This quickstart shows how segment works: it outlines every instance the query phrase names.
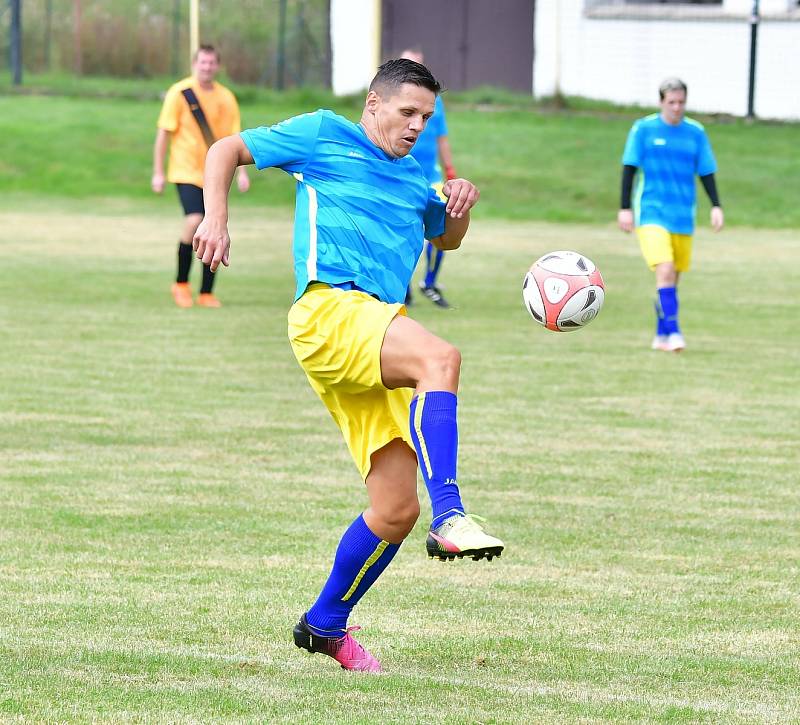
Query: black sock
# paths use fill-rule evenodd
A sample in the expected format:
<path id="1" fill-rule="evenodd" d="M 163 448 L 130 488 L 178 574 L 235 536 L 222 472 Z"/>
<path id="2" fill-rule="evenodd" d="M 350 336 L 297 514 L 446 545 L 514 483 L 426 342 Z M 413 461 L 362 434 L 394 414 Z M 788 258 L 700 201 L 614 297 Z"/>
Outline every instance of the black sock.
<path id="1" fill-rule="evenodd" d="M 210 271 L 210 265 L 203 265 L 202 286 L 200 292 L 202 294 L 211 294 L 213 286 L 214 283 L 215 273 Z"/>
<path id="2" fill-rule="evenodd" d="M 178 269 L 176 283 L 184 283 L 188 282 L 189 275 L 193 254 L 193 246 L 190 244 L 179 242 L 178 251 Z"/>

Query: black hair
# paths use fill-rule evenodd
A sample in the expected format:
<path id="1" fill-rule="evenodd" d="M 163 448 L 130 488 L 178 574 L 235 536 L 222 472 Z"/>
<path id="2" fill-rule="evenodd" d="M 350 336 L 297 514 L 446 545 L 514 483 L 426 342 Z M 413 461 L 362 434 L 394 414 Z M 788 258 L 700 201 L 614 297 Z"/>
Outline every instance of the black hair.
<path id="1" fill-rule="evenodd" d="M 441 85 L 424 65 L 408 59 L 393 59 L 382 64 L 379 68 L 369 87 L 369 91 L 374 91 L 380 95 L 384 92 L 398 90 L 402 84 L 408 83 L 425 88 L 438 95 L 442 89 Z"/>

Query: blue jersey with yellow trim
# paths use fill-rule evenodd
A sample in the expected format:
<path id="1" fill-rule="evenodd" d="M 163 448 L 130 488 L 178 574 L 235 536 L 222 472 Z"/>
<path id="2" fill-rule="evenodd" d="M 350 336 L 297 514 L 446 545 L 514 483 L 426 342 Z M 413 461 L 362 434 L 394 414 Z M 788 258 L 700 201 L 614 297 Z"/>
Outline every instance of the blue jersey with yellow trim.
<path id="1" fill-rule="evenodd" d="M 656 224 L 675 234 L 691 235 L 694 229 L 696 200 L 696 188 L 695 175 L 704 176 L 716 172 L 716 162 L 708 139 L 702 124 L 685 117 L 677 126 L 666 123 L 658 113 L 636 120 L 629 133 L 622 159 L 623 165 L 638 166 L 634 203 L 637 225 Z"/>
<path id="2" fill-rule="evenodd" d="M 442 171 L 439 161 L 438 137 L 448 135 L 444 106 L 441 97 L 437 95 L 433 115 L 429 118 L 423 131 L 412 148 L 410 154 L 418 161 L 430 184 L 434 184 L 443 182 Z"/>
<path id="3" fill-rule="evenodd" d="M 413 157 L 393 158 L 370 141 L 362 127 L 328 110 L 320 110 L 288 119 L 273 126 L 246 130 L 241 135 L 259 169 L 277 166 L 297 179 L 293 251 L 296 282 L 295 300 L 301 297 L 310 282 L 319 281 L 334 285 L 352 285 L 386 302 L 402 302 L 425 240 L 444 233 L 445 205 L 430 187 L 419 164 Z"/>

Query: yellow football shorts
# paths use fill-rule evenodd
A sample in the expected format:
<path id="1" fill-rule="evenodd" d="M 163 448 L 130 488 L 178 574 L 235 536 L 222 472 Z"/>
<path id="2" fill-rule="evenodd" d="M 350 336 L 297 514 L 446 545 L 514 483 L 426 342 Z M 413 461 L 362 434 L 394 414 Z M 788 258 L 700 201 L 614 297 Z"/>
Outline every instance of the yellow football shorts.
<path id="1" fill-rule="evenodd" d="M 687 272 L 690 266 L 692 246 L 692 235 L 673 234 L 663 227 L 652 224 L 636 227 L 636 232 L 644 259 L 652 271 L 659 263 L 673 262 L 677 272 Z"/>
<path id="2" fill-rule="evenodd" d="M 371 467 L 371 455 L 396 438 L 401 438 L 414 450 L 409 427 L 409 408 L 413 392 L 410 388 L 387 389 L 381 380 L 380 354 L 387 327 L 397 314 L 406 314 L 404 305 L 384 303 L 363 292 L 342 290 L 322 283 L 313 283 L 288 312 L 288 334 L 292 348 L 311 385 L 329 411 L 339 427 L 362 477 L 366 479 Z"/>

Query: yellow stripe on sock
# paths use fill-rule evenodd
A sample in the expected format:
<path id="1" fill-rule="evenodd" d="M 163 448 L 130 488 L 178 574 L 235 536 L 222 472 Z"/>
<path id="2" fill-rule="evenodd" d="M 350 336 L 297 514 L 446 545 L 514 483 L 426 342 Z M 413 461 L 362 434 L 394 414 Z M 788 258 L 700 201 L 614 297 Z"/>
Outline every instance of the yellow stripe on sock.
<path id="1" fill-rule="evenodd" d="M 341 601 L 347 601 L 353 594 L 357 588 L 360 582 L 368 570 L 380 557 L 383 552 L 389 544 L 389 542 L 381 540 L 373 553 L 366 561 L 356 577 L 350 588 L 342 598 Z"/>
<path id="2" fill-rule="evenodd" d="M 433 473 L 431 464 L 421 426 L 422 421 L 422 417 L 426 393 L 421 393 L 418 397 L 415 411 L 414 422 L 414 426 L 419 442 L 420 448 L 429 480 L 433 477 Z"/>

